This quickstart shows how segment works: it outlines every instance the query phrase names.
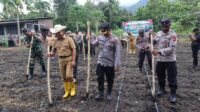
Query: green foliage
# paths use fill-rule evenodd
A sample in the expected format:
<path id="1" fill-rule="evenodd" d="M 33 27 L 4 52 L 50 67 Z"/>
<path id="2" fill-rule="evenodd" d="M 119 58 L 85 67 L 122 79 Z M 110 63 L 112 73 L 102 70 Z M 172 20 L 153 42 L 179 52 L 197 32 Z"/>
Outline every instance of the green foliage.
<path id="1" fill-rule="evenodd" d="M 199 0 L 175 0 L 172 2 L 171 2 L 168 0 L 149 0 L 146 6 L 139 8 L 135 14 L 135 17 L 133 17 L 137 20 L 152 19 L 153 19 L 154 24 L 154 28 L 156 31 L 159 30 L 159 21 L 163 18 L 171 18 L 173 23 L 172 24 L 172 28 L 177 31 L 180 32 L 184 32 L 191 28 L 193 26 L 199 27 L 200 17 L 199 4 Z"/>
<path id="2" fill-rule="evenodd" d="M 17 8 L 18 6 L 21 10 L 22 6 L 22 3 L 21 5 L 22 1 L 23 0 L 0 0 L 0 3 L 4 4 L 3 5 L 3 12 L 2 16 L 3 18 L 1 19 L 15 19 L 17 15 L 18 11 Z"/>
<path id="3" fill-rule="evenodd" d="M 182 27 L 180 22 L 173 22 L 171 26 L 171 28 L 175 30 L 176 32 L 180 32 L 183 31 L 183 27 Z"/>
<path id="4" fill-rule="evenodd" d="M 112 30 L 112 32 L 115 36 L 120 37 L 122 36 L 123 32 L 123 30 L 121 29 L 114 29 L 116 30 Z"/>
<path id="5" fill-rule="evenodd" d="M 65 6 L 63 0 L 54 0 L 55 8 L 57 16 L 56 20 L 55 18 L 55 23 L 63 23 L 68 26 L 69 29 L 74 30 L 86 30 L 86 21 L 89 20 L 91 24 L 91 30 L 96 32 L 97 34 L 98 32 L 98 27 L 101 22 L 106 21 L 111 22 L 112 24 L 112 28 L 114 29 L 121 28 L 121 25 L 122 21 L 126 21 L 133 17 L 133 14 L 120 7 L 119 6 L 119 2 L 116 0 L 110 0 L 107 2 L 100 2 L 97 4 L 95 4 L 93 0 L 87 0 L 87 2 L 83 5 L 79 5 L 74 2 L 67 3 L 71 5 L 67 6 L 65 2 Z M 70 0 L 68 0 L 68 2 L 70 2 Z M 56 8 L 60 7 L 59 8 L 59 9 Z M 66 13 L 64 12 L 67 11 Z M 61 14 L 62 12 L 62 16 Z"/>
<path id="6" fill-rule="evenodd" d="M 54 0 L 54 7 L 56 14 L 57 17 L 61 17 L 69 15 L 68 14 L 68 10 L 69 10 L 71 5 L 75 5 L 76 4 L 76 0 Z"/>

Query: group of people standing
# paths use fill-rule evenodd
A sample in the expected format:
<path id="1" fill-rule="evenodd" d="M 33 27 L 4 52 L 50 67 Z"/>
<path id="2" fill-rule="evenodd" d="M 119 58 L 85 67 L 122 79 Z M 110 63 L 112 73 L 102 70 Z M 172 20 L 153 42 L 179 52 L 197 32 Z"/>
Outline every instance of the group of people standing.
<path id="1" fill-rule="evenodd" d="M 156 72 L 158 80 L 158 85 L 159 87 L 157 92 L 157 96 L 163 96 L 166 92 L 165 86 L 166 84 L 166 78 L 168 78 L 168 83 L 170 90 L 170 97 L 169 99 L 171 103 L 175 103 L 176 101 L 177 80 L 176 75 L 177 77 L 176 57 L 176 51 L 177 37 L 176 33 L 172 30 L 170 28 L 171 24 L 171 20 L 169 19 L 162 19 L 160 22 L 161 27 L 161 31 L 157 32 L 157 33 L 154 37 L 151 31 L 150 31 L 146 33 L 143 28 L 138 31 L 138 35 L 136 39 L 131 39 L 134 37 L 132 36 L 131 36 L 130 32 L 128 32 L 129 36 L 128 35 L 129 41 L 129 53 L 132 53 L 133 49 L 137 48 L 137 55 L 138 59 L 139 59 L 137 64 L 138 64 L 140 72 L 142 73 L 145 56 L 147 56 L 147 60 L 149 65 L 150 71 L 152 68 L 152 55 L 156 56 L 157 58 L 156 68 Z M 151 38 L 153 38 L 153 42 L 154 46 L 151 46 Z M 152 47 L 154 48 L 152 51 Z M 136 40 L 135 42 L 133 41 Z M 133 46 L 135 45 L 136 47 Z"/>
<path id="2" fill-rule="evenodd" d="M 93 34 L 86 33 L 82 36 L 78 31 L 73 34 L 70 32 L 66 32 L 66 26 L 56 25 L 51 29 L 47 39 L 49 45 L 51 50 L 49 51 L 48 56 L 54 56 L 56 53 L 58 57 L 59 66 L 61 77 L 63 81 L 64 89 L 65 92 L 62 98 L 66 98 L 70 96 L 74 96 L 76 94 L 75 85 L 75 79 L 77 78 L 77 74 L 78 54 L 83 52 L 83 46 L 86 52 L 88 44 L 90 44 L 92 49 L 90 54 L 95 55 L 95 47 L 98 45 L 100 49 L 97 61 L 97 67 L 96 71 L 98 87 L 98 95 L 94 98 L 98 101 L 104 99 L 104 85 L 105 77 L 108 84 L 107 87 L 107 100 L 112 101 L 112 90 L 114 82 L 115 72 L 120 71 L 121 59 L 120 55 L 121 45 L 120 41 L 117 37 L 112 34 L 111 25 L 107 22 L 103 22 L 99 27 L 101 34 L 97 37 Z M 133 35 L 129 32 L 128 34 L 130 42 L 131 42 L 129 52 L 131 53 L 135 53 L 135 43 L 138 50 L 139 64 L 139 68 L 141 72 L 145 56 L 146 54 L 149 64 L 149 68 L 152 69 L 152 55 L 157 57 L 156 71 L 158 82 L 159 87 L 157 92 L 157 96 L 162 96 L 167 93 L 165 88 L 166 82 L 166 76 L 167 74 L 169 89 L 170 87 L 170 102 L 175 104 L 176 100 L 177 81 L 176 52 L 177 36 L 175 32 L 170 29 L 171 23 L 171 19 L 163 19 L 160 21 L 161 29 L 153 38 L 154 49 L 152 51 L 150 43 L 151 38 L 151 33 L 146 35 L 143 29 L 138 31 L 139 35 L 136 39 L 136 43 Z M 42 51 L 41 43 L 43 40 L 36 34 L 26 29 L 23 29 L 23 32 L 26 36 L 25 41 L 25 45 L 28 47 L 32 46 L 31 58 L 30 65 L 29 79 L 33 79 L 33 73 L 35 61 L 38 60 L 42 68 L 43 73 L 46 73 Z M 192 31 L 196 34 L 194 35 L 190 34 L 189 36 L 192 41 L 192 48 L 194 60 L 194 67 L 196 67 L 198 63 L 197 58 L 198 50 L 200 49 L 199 44 L 200 33 L 198 27 Z M 87 41 L 90 37 L 91 43 Z M 31 44 L 31 42 L 31 36 L 33 40 Z"/>

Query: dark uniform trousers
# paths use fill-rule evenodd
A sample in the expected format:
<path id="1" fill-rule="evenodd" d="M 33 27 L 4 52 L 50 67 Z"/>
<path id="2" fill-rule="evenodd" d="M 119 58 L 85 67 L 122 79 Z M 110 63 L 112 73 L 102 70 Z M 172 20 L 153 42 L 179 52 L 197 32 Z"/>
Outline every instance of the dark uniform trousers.
<path id="1" fill-rule="evenodd" d="M 169 88 L 171 89 L 171 93 L 175 94 L 177 87 L 177 80 L 176 75 L 177 77 L 177 71 L 176 62 L 157 62 L 156 69 L 156 71 L 158 79 L 158 83 L 160 87 L 161 88 L 163 88 L 161 89 L 165 88 L 166 70 L 167 72 L 167 73 Z"/>
<path id="2" fill-rule="evenodd" d="M 200 49 L 200 43 L 198 44 L 193 44 L 191 45 L 192 51 L 193 60 L 193 64 L 194 66 L 198 66 L 198 52 Z"/>
<path id="3" fill-rule="evenodd" d="M 111 94 L 113 86 L 115 74 L 114 69 L 114 67 L 105 67 L 100 64 L 97 65 L 97 70 L 96 70 L 98 85 L 99 93 L 102 94 L 104 93 L 104 75 L 106 75 L 107 83 L 108 83 L 107 92 L 109 94 Z"/>
<path id="4" fill-rule="evenodd" d="M 151 59 L 152 59 L 151 55 L 151 51 L 149 50 L 140 50 L 139 53 L 139 68 L 142 69 L 144 60 L 145 58 L 145 54 L 147 57 L 150 69 L 152 68 L 152 64 Z"/>
<path id="5" fill-rule="evenodd" d="M 82 42 L 80 43 L 78 43 L 79 51 L 82 55 L 82 51 L 83 47 Z"/>

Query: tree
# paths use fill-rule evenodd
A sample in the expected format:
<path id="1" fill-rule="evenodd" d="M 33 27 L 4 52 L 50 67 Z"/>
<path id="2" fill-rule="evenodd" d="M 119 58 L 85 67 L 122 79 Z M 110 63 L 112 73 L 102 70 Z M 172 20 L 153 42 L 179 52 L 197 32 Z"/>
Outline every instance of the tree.
<path id="1" fill-rule="evenodd" d="M 72 27 L 76 26 L 76 30 L 78 31 L 79 29 L 79 25 L 83 25 L 87 20 L 87 10 L 84 6 L 78 5 L 72 5 L 69 10 L 68 12 L 68 16 L 67 19 L 69 24 L 67 24 L 71 26 L 71 28 L 75 29 Z"/>
<path id="2" fill-rule="evenodd" d="M 76 4 L 76 0 L 54 0 L 54 7 L 56 12 L 56 16 L 60 17 L 65 16 L 69 15 L 68 14 L 68 11 L 71 5 L 75 5 Z"/>
<path id="3" fill-rule="evenodd" d="M 165 18 L 171 18 L 174 23 L 174 28 L 178 29 L 176 30 L 181 30 L 189 28 L 193 26 L 198 25 L 198 21 L 200 18 L 199 14 L 197 14 L 199 11 L 198 4 L 198 0 L 178 0 L 171 2 L 167 0 L 158 0 L 160 1 L 154 0 L 149 0 L 149 1 L 146 6 L 142 7 L 138 9 L 135 16 L 136 20 L 147 19 L 153 19 L 154 25 L 154 29 L 157 30 L 158 30 L 159 26 L 159 23 L 160 19 Z M 178 28 L 178 27 L 182 27 L 183 28 Z M 197 13 L 194 13 L 195 12 Z"/>
<path id="4" fill-rule="evenodd" d="M 4 16 L 5 18 L 3 19 L 12 19 L 16 18 L 17 14 L 21 13 L 20 12 L 18 9 L 18 8 L 22 9 L 23 8 L 22 3 L 22 1 L 20 0 L 0 0 L 0 3 L 4 4 L 3 5 L 3 10 Z"/>
<path id="5" fill-rule="evenodd" d="M 33 3 L 33 7 L 31 13 L 39 16 L 40 17 L 47 17 L 51 15 L 52 11 L 50 5 L 50 3 L 45 1 L 37 0 L 37 1 Z"/>

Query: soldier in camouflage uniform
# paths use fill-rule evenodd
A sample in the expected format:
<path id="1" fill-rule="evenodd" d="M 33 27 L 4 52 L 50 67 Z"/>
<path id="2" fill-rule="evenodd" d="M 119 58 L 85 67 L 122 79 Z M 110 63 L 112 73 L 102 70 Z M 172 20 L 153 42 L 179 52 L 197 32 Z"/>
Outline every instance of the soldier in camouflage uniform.
<path id="1" fill-rule="evenodd" d="M 39 36 L 29 30 L 30 29 L 23 28 L 22 31 L 26 36 L 24 39 L 25 39 L 24 41 L 27 48 L 30 48 L 28 47 L 32 46 L 31 52 L 31 56 L 29 66 L 29 74 L 28 79 L 33 79 L 33 76 L 35 63 L 36 59 L 38 61 L 42 68 L 42 73 L 43 71 L 42 75 L 45 75 L 46 73 L 45 63 L 44 61 L 43 54 L 43 50 L 41 44 L 43 42 L 43 38 L 42 40 L 41 36 Z M 33 41 L 31 44 L 31 40 L 33 36 Z"/>
<path id="2" fill-rule="evenodd" d="M 156 72 L 157 74 L 159 87 L 160 87 L 158 92 L 157 93 L 158 96 L 161 96 L 165 94 L 165 84 L 166 74 L 167 74 L 169 89 L 170 87 L 170 101 L 171 103 L 175 103 L 176 101 L 177 80 L 177 76 L 176 57 L 176 51 L 177 39 L 177 35 L 174 31 L 170 29 L 171 22 L 170 19 L 162 19 L 161 22 L 162 31 L 159 31 L 156 35 L 154 39 L 154 43 L 157 44 L 157 50 L 153 50 L 152 52 L 153 54 L 158 56 L 157 59 Z"/>

